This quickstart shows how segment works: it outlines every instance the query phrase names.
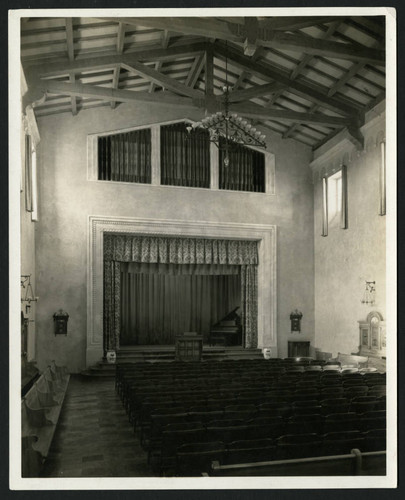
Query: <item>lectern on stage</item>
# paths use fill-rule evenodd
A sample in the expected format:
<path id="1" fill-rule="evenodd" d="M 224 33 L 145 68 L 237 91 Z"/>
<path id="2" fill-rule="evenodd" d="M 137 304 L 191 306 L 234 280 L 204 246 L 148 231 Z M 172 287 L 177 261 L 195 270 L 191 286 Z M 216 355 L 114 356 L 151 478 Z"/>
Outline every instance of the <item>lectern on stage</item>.
<path id="1" fill-rule="evenodd" d="M 184 334 L 176 336 L 176 360 L 183 361 L 200 361 L 202 357 L 203 336 L 199 335 L 195 332 L 185 332 Z"/>

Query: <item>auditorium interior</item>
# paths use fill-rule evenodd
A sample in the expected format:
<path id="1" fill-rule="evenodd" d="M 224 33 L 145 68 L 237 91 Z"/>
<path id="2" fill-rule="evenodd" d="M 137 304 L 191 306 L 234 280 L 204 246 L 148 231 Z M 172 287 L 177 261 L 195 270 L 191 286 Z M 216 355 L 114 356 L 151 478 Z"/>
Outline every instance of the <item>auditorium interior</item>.
<path id="1" fill-rule="evenodd" d="M 386 229 L 392 200 L 387 195 L 392 138 L 388 103 L 387 15 L 367 15 L 255 17 L 61 17 L 31 11 L 33 16 L 17 18 L 21 58 L 13 63 L 19 77 L 17 97 L 20 155 L 14 165 L 19 189 L 20 267 L 18 324 L 21 328 L 21 362 L 19 462 L 21 478 L 181 478 L 341 476 L 387 476 L 387 461 L 386 374 L 388 353 L 395 331 L 386 338 L 386 323 L 392 324 L 387 305 Z"/>

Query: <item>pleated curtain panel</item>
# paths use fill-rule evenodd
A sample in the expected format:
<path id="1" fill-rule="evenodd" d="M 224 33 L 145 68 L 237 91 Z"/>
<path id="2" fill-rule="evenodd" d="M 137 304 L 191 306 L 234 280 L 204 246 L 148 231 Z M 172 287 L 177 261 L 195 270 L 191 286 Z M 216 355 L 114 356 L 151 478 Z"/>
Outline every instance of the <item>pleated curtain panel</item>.
<path id="1" fill-rule="evenodd" d="M 226 155 L 224 140 L 220 141 L 221 146 L 219 154 L 219 185 L 220 189 L 254 192 L 265 192 L 265 155 L 261 152 L 240 145 L 230 147 L 228 153 L 229 161 L 229 165 L 224 164 L 225 153 Z"/>
<path id="2" fill-rule="evenodd" d="M 199 267 L 198 273 L 215 274 L 230 274 L 229 268 L 235 266 L 240 277 L 241 313 L 241 319 L 245 348 L 252 348 L 257 347 L 257 285 L 258 241 L 253 241 L 180 237 L 138 236 L 106 233 L 104 237 L 104 308 L 103 327 L 104 351 L 119 349 L 120 341 L 121 317 L 121 263 L 154 264 L 154 268 L 151 272 L 161 273 L 172 265 L 184 265 Z M 170 273 L 180 273 L 174 266 Z"/>
<path id="3" fill-rule="evenodd" d="M 140 129 L 140 130 L 100 137 L 98 140 L 98 180 L 144 183 L 151 183 L 151 129 Z"/>
<path id="4" fill-rule="evenodd" d="M 203 132 L 199 135 L 189 135 L 186 130 L 186 124 L 182 122 L 160 127 L 161 143 L 161 184 L 178 186 L 210 188 L 210 146 L 208 132 Z"/>

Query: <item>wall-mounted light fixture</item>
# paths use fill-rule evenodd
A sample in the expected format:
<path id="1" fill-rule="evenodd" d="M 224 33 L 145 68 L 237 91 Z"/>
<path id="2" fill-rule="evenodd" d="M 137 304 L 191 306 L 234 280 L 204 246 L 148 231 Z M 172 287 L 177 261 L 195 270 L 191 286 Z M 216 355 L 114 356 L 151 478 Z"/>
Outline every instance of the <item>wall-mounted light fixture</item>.
<path id="1" fill-rule="evenodd" d="M 25 301 L 26 314 L 28 314 L 31 306 L 31 302 L 37 302 L 39 297 L 35 297 L 33 290 L 30 280 L 31 275 L 21 275 L 21 287 L 26 290 L 25 291 L 25 295 L 21 297 L 21 302 L 24 303 Z"/>
<path id="2" fill-rule="evenodd" d="M 365 281 L 365 288 L 361 302 L 361 303 L 366 304 L 373 305 L 375 302 L 375 286 L 376 282 L 374 281 Z"/>

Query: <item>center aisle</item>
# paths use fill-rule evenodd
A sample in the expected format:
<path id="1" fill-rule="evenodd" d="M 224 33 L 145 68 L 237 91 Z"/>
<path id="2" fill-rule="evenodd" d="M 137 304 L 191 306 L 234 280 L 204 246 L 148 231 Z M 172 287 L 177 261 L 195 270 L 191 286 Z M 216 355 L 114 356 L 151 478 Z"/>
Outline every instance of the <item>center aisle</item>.
<path id="1" fill-rule="evenodd" d="M 149 477 L 154 476 L 147 465 L 147 457 L 133 431 L 121 402 L 115 391 L 114 380 L 110 379 L 84 377 L 72 375 L 70 381 L 55 435 L 50 451 L 41 476 L 46 477 Z"/>

